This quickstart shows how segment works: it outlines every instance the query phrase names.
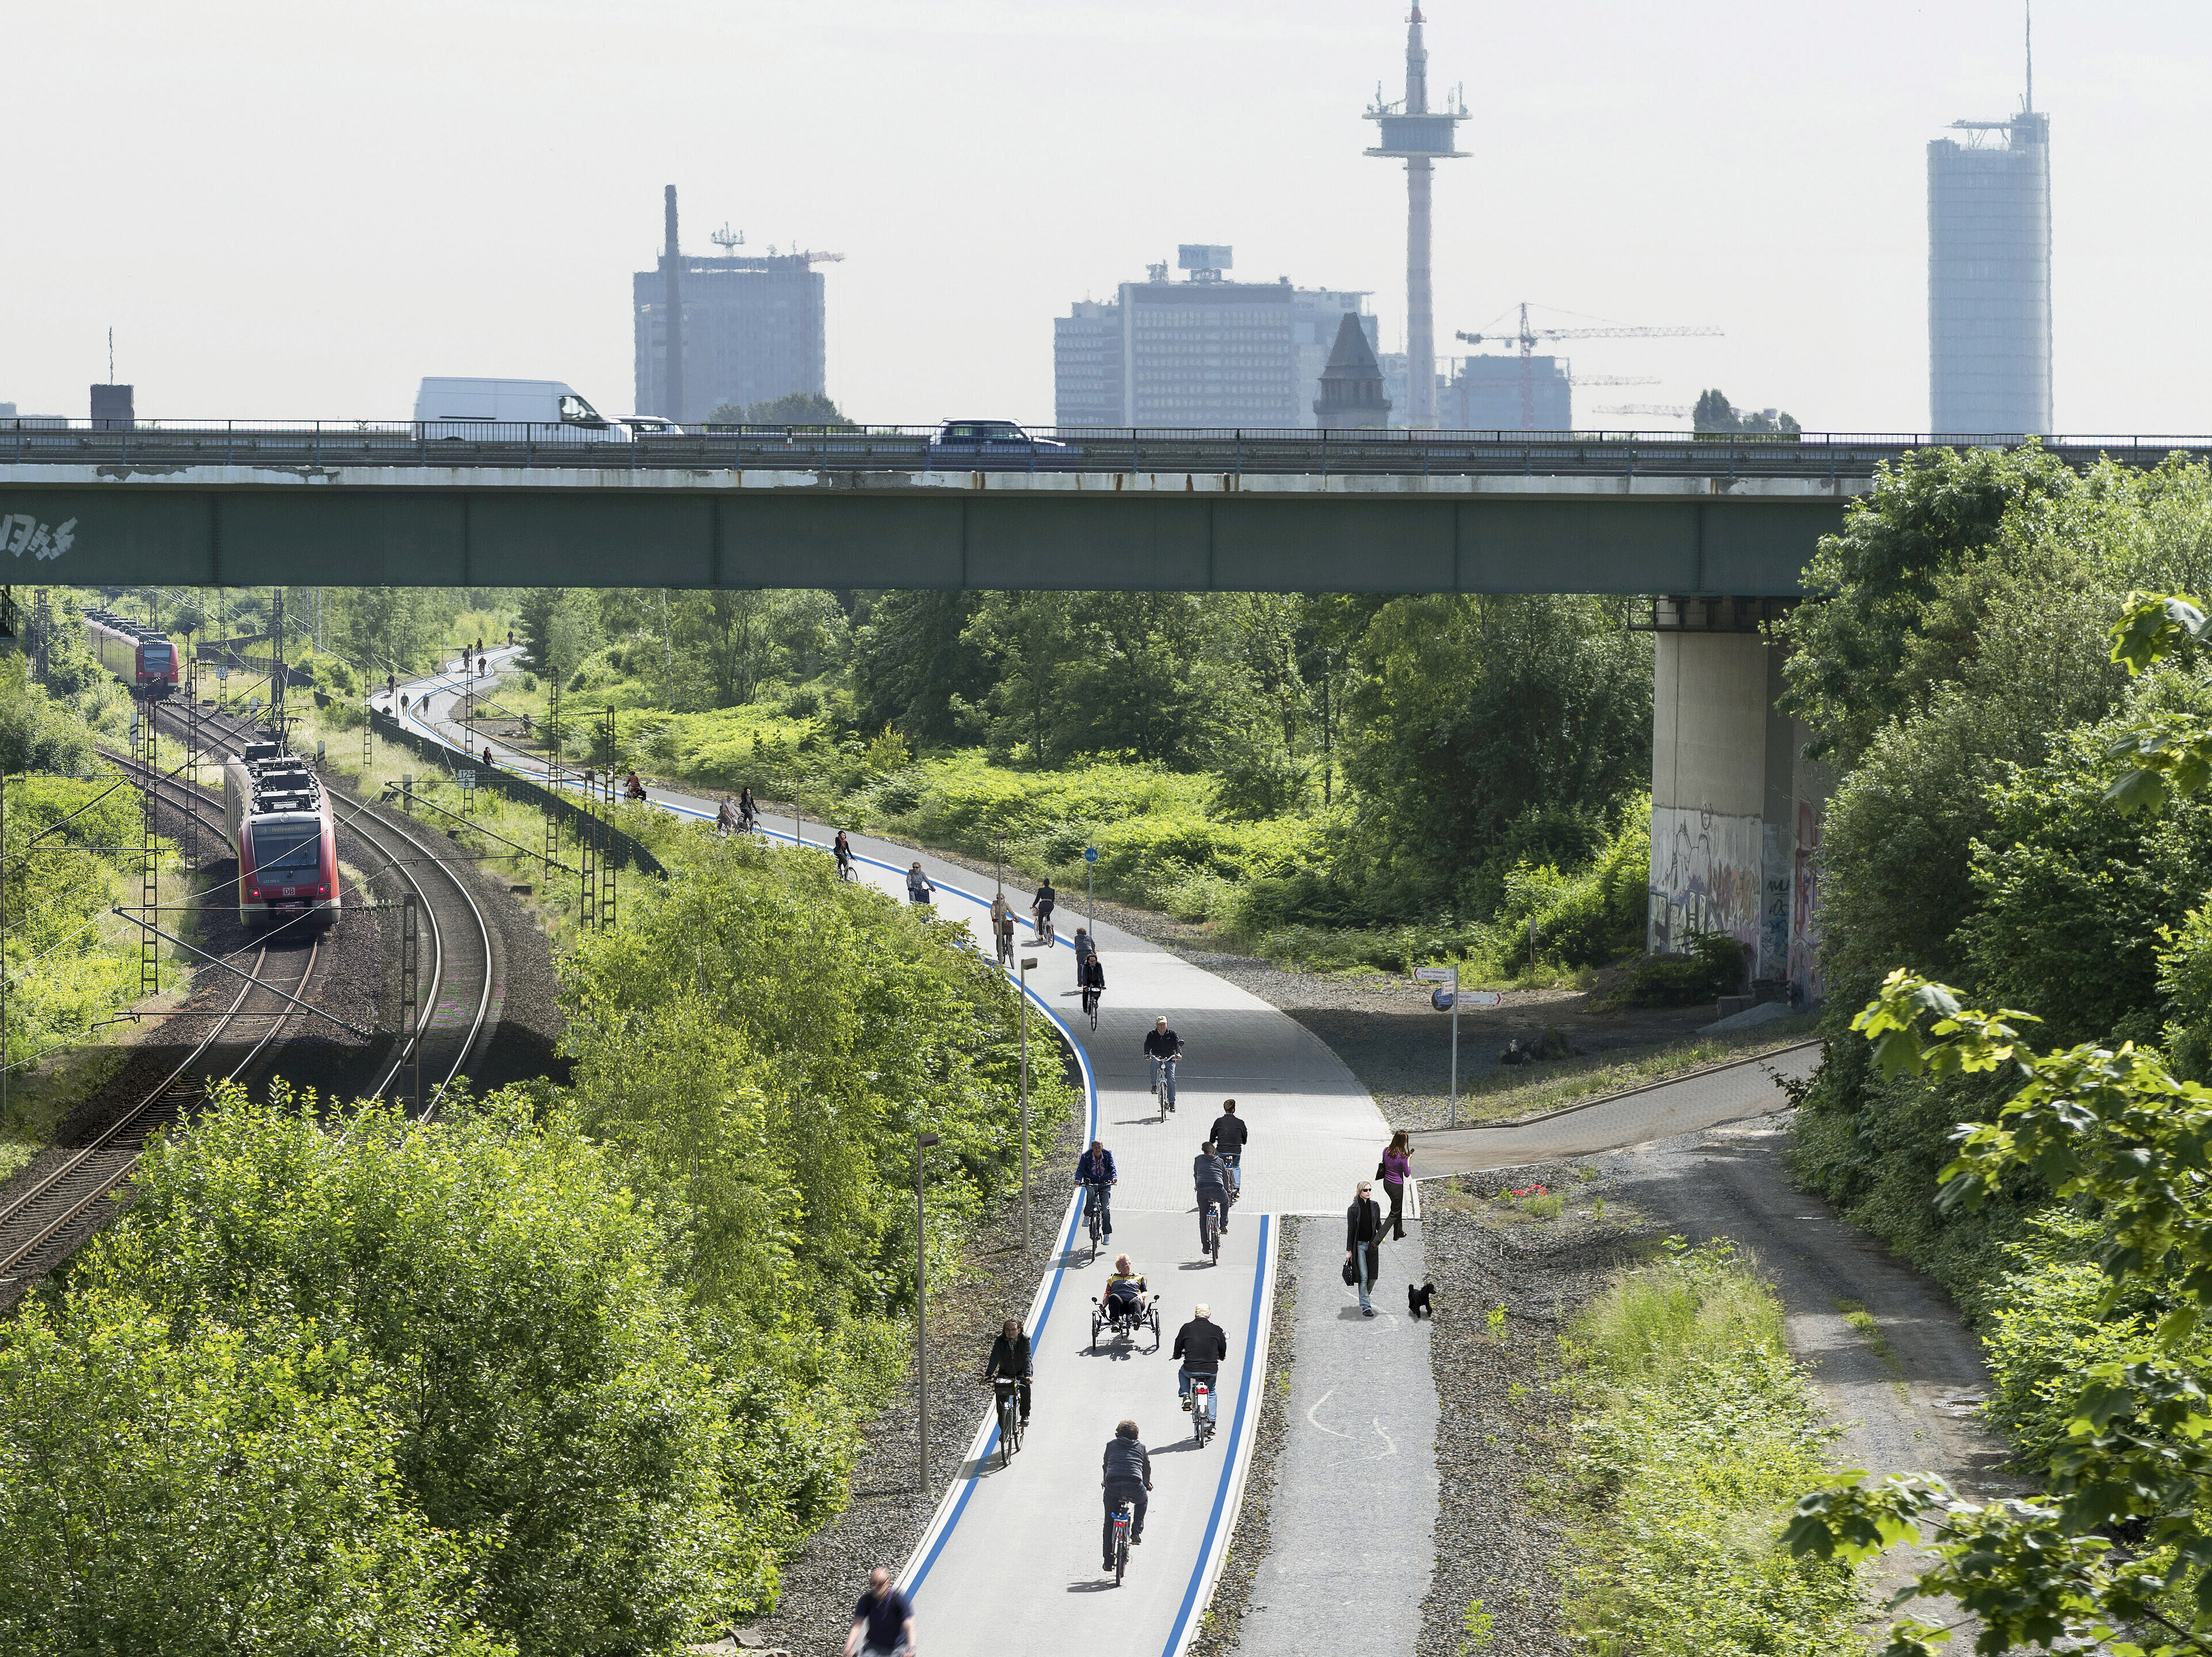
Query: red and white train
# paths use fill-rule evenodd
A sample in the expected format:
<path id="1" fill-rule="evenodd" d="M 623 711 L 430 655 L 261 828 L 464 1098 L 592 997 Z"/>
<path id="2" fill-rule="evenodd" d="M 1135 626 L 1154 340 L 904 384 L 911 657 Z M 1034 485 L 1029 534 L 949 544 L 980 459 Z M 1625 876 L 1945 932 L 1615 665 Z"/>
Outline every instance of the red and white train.
<path id="1" fill-rule="evenodd" d="M 306 760 L 281 751 L 274 743 L 249 744 L 225 763 L 225 807 L 228 837 L 238 857 L 238 919 L 252 932 L 285 926 L 294 934 L 335 923 L 342 906 L 333 824 L 328 794 Z"/>
<path id="2" fill-rule="evenodd" d="M 157 699 L 168 695 L 179 683 L 179 652 L 167 635 L 109 612 L 94 609 L 82 613 L 88 645 L 103 666 L 142 694 Z"/>

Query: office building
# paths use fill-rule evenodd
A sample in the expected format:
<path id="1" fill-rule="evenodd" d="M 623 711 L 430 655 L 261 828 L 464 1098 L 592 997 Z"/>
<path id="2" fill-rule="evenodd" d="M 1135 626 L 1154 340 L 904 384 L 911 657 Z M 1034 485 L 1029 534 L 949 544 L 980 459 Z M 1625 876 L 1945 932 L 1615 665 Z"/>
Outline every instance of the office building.
<path id="1" fill-rule="evenodd" d="M 1526 360 L 1534 419 L 1524 423 L 1522 394 L 1523 359 L 1517 355 L 1478 354 L 1459 358 L 1440 403 L 1442 422 L 1446 428 L 1462 430 L 1565 431 L 1572 429 L 1571 379 L 1567 360 L 1548 355 L 1532 355 Z"/>
<path id="2" fill-rule="evenodd" d="M 1957 121 L 1952 128 L 1962 137 L 1937 138 L 1928 145 L 1929 301 L 1931 431 L 1955 434 L 2045 434 L 2053 429 L 2051 284 L 2051 253 L 2048 116 L 2027 107 L 2006 121 Z"/>
<path id="3" fill-rule="evenodd" d="M 1148 280 L 1121 284 L 1113 301 L 1080 300 L 1054 323 L 1055 420 L 1061 426 L 1192 426 L 1261 428 L 1311 426 L 1323 373 L 1345 315 L 1353 315 L 1372 346 L 1376 323 L 1362 311 L 1365 294 L 1358 291 L 1295 288 L 1286 277 L 1267 283 L 1231 282 L 1232 249 L 1220 245 L 1182 245 L 1177 257 L 1187 280 L 1170 281 L 1165 262 L 1148 266 Z"/>
<path id="4" fill-rule="evenodd" d="M 660 414 L 685 423 L 704 422 L 719 406 L 769 402 L 793 392 L 826 394 L 826 281 L 812 266 L 842 256 L 802 250 L 741 257 L 742 236 L 723 230 L 712 238 L 725 252 L 716 258 L 679 253 L 673 186 L 667 191 L 667 241 L 655 269 L 634 275 L 635 412 Z M 672 313 L 676 318 L 675 374 L 669 373 Z M 672 312 L 670 276 L 672 269 L 679 298 Z"/>

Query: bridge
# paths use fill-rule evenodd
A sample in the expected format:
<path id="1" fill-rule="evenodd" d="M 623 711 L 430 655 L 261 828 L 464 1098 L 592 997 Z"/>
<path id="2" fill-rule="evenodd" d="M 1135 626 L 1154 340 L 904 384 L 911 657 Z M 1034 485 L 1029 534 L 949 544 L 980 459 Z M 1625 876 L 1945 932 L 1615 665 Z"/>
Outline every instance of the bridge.
<path id="1" fill-rule="evenodd" d="M 932 447 L 930 428 L 734 428 L 618 443 L 558 426 L 493 428 L 459 440 L 443 422 L 233 422 L 122 429 L 0 422 L 0 546 L 14 555 L 16 578 L 112 585 L 498 585 L 1619 593 L 1759 598 L 1794 598 L 1814 548 L 1882 466 L 1933 445 L 1912 435 L 1688 436 L 1680 434 L 1082 429 L 1048 433 L 1019 451 L 952 453 Z M 2155 464 L 2175 449 L 2212 454 L 2205 440 L 2130 438 L 2054 442 L 2068 461 Z"/>

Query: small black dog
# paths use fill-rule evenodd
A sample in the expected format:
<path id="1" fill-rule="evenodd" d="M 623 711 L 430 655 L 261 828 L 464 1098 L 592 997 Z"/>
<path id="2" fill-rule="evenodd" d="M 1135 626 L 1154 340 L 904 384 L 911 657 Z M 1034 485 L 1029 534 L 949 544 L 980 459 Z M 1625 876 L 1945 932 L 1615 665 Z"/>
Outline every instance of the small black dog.
<path id="1" fill-rule="evenodd" d="M 1409 1284 L 1407 1291 L 1410 1316 L 1417 1320 L 1425 1314 L 1433 1320 L 1434 1314 L 1431 1301 L 1435 1285 L 1431 1282 L 1417 1287 Z"/>

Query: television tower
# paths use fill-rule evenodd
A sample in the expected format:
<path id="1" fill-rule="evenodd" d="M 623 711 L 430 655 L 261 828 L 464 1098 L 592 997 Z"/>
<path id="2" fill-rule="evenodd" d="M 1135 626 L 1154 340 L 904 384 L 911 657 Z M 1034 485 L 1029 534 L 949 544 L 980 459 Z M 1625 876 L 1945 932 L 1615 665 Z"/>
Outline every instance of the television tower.
<path id="1" fill-rule="evenodd" d="M 1431 161 L 1465 155 L 1455 149 L 1455 124 L 1468 118 L 1463 99 L 1455 94 L 1446 108 L 1432 112 L 1429 106 L 1422 14 L 1417 0 L 1409 17 L 1406 57 L 1406 92 L 1401 103 L 1385 103 L 1379 85 L 1376 100 L 1365 115 L 1378 124 L 1378 144 L 1365 152 L 1368 155 L 1406 160 L 1408 191 L 1407 349 L 1409 383 L 1407 423 L 1415 428 L 1434 428 L 1437 424 L 1431 247 Z"/>

